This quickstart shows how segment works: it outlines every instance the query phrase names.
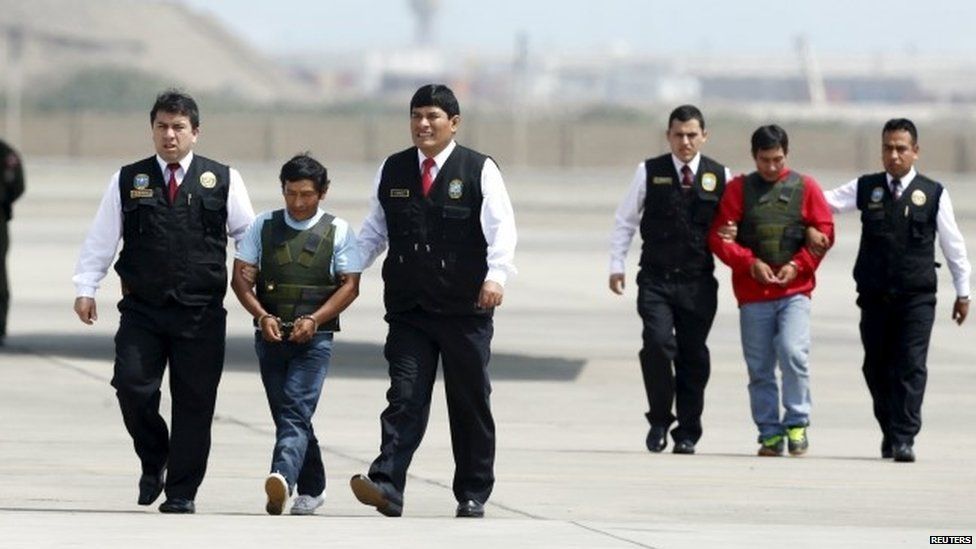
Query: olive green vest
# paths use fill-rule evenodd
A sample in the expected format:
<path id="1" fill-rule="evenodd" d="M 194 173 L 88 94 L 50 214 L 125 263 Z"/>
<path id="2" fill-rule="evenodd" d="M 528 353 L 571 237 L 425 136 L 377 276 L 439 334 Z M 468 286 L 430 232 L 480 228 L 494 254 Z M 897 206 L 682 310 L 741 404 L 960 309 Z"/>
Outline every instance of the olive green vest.
<path id="1" fill-rule="evenodd" d="M 276 210 L 261 228 L 262 257 L 257 283 L 257 298 L 269 313 L 279 317 L 284 323 L 290 323 L 300 316 L 313 314 L 337 290 L 337 284 L 331 272 L 331 266 L 334 248 L 334 217 L 326 214 L 313 226 L 308 229 L 301 231 L 289 227 L 284 220 L 284 210 Z M 339 321 L 338 317 L 319 326 L 319 331 L 339 331 Z"/>
<path id="2" fill-rule="evenodd" d="M 755 171 L 745 179 L 743 186 L 743 216 L 739 226 L 737 241 L 752 250 L 757 257 L 769 265 L 777 267 L 788 263 L 804 243 L 805 229 L 803 224 L 801 211 L 804 192 L 804 184 L 800 175 L 791 171 L 783 182 L 771 183 L 767 182 Z"/>

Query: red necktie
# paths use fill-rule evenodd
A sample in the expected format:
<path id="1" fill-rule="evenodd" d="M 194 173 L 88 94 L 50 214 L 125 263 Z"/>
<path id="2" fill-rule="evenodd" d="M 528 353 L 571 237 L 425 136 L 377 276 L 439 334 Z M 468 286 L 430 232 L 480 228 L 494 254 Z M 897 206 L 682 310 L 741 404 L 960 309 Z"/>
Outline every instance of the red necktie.
<path id="1" fill-rule="evenodd" d="M 687 164 L 682 167 L 682 173 L 681 186 L 683 190 L 687 190 L 691 188 L 693 184 L 693 176 L 692 171 Z"/>
<path id="2" fill-rule="evenodd" d="M 891 182 L 891 188 L 894 199 L 897 200 L 900 198 L 902 192 L 900 179 L 894 178 Z"/>
<path id="3" fill-rule="evenodd" d="M 425 198 L 428 194 L 433 184 L 432 168 L 436 165 L 434 159 L 428 157 L 423 160 L 422 181 L 422 188 Z"/>
<path id="4" fill-rule="evenodd" d="M 181 167 L 179 163 L 171 163 L 166 166 L 170 173 L 168 184 L 168 196 L 170 205 L 174 205 L 178 190 L 178 186 L 176 178 L 176 171 Z"/>

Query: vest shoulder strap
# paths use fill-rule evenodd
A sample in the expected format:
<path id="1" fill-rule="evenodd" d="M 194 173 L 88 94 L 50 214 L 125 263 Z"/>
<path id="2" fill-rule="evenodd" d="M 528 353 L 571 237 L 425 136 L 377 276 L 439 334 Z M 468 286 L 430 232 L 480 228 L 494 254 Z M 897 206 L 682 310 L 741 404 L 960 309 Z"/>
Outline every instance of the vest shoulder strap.
<path id="1" fill-rule="evenodd" d="M 756 171 L 747 176 L 744 182 L 744 204 L 747 208 L 756 204 L 765 205 L 774 199 L 773 193 L 769 192 L 770 184 L 761 177 Z M 802 183 L 802 177 L 796 172 L 790 171 L 785 179 L 779 186 L 779 191 L 775 196 L 776 202 L 782 207 L 786 207 L 800 198 Z"/>
<path id="2" fill-rule="evenodd" d="M 311 265 L 316 254 L 327 237 L 331 238 L 333 227 L 332 222 L 335 217 L 328 214 L 323 214 L 319 221 L 306 232 L 305 240 L 299 253 L 298 262 L 307 267 Z"/>
<path id="3" fill-rule="evenodd" d="M 297 231 L 289 227 L 285 220 L 283 208 L 273 212 L 271 217 L 265 221 L 262 227 L 262 242 L 269 245 L 270 249 L 265 252 L 273 254 L 278 265 L 283 265 L 296 261 L 292 256 L 291 245 Z M 331 238 L 334 231 L 333 221 L 335 217 L 325 212 L 316 224 L 305 231 L 301 231 L 303 240 L 299 249 L 295 250 L 298 255 L 297 261 L 305 267 L 311 265 L 314 257 L 326 240 Z"/>

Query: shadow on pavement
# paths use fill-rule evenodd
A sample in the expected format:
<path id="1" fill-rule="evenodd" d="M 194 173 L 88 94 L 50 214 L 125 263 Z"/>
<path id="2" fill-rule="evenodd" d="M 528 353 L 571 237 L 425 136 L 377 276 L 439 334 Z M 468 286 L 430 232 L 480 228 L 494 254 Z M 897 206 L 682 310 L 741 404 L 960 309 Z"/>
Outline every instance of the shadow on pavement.
<path id="1" fill-rule="evenodd" d="M 5 353 L 25 352 L 44 356 L 103 361 L 109 369 L 114 359 L 114 344 L 112 336 L 89 336 L 77 334 L 18 334 L 7 338 L 7 346 L 2 348 Z M 578 358 L 540 357 L 509 353 L 494 353 L 490 365 L 491 377 L 496 380 L 557 381 L 575 381 L 587 361 Z M 339 339 L 336 343 L 335 352 L 329 373 L 329 377 L 360 378 L 387 378 L 387 365 L 383 355 L 383 344 L 349 341 Z M 232 336 L 227 339 L 225 371 L 257 371 L 257 361 L 254 351 L 252 337 Z"/>

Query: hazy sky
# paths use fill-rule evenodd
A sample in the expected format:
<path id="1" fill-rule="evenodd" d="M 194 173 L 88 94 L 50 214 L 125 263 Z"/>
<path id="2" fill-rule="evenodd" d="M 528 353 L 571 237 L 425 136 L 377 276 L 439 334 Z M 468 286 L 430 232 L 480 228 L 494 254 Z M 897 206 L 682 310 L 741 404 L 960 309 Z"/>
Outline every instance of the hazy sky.
<path id="1" fill-rule="evenodd" d="M 795 35 L 806 34 L 817 53 L 944 52 L 976 55 L 976 1 L 968 0 L 763 0 L 706 0 L 695 2 L 632 0 L 441 0 L 435 21 L 437 43 L 467 51 L 512 52 L 516 34 L 524 31 L 534 52 L 553 49 L 576 52 L 613 49 L 639 53 L 705 51 L 710 52 L 758 53 L 792 47 Z M 373 47 L 394 48 L 411 44 L 415 27 L 407 0 L 182 0 L 196 9 L 213 13 L 253 46 L 268 53 L 351 51 Z M 686 13 L 677 13 L 679 5 Z"/>

